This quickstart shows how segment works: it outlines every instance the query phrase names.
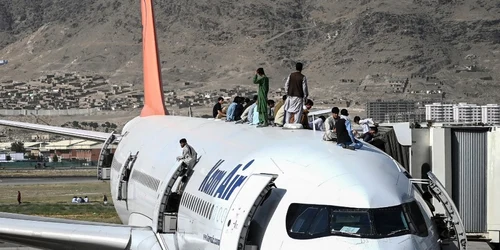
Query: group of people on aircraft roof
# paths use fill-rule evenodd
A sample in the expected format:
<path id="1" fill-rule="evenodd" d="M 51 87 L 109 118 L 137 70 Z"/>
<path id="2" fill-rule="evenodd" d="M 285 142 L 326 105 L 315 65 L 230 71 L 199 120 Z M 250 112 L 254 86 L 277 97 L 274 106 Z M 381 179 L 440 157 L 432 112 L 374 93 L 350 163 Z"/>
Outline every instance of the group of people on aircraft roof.
<path id="1" fill-rule="evenodd" d="M 326 141 L 336 141 L 339 146 L 350 149 L 358 149 L 363 145 L 357 140 L 362 140 L 370 142 L 378 131 L 375 123 L 370 118 L 361 120 L 357 115 L 354 119 L 354 124 L 352 124 L 347 110 L 343 108 L 340 112 L 338 107 L 332 108 L 332 113 L 331 117 L 320 116 L 313 121 L 309 121 L 308 116 L 309 111 L 315 103 L 309 98 L 308 85 L 306 76 L 302 74 L 303 63 L 296 63 L 296 71 L 291 73 L 286 79 L 285 86 L 287 93 L 277 102 L 268 99 L 267 97 L 269 90 L 269 79 L 266 75 L 263 68 L 258 68 L 253 78 L 253 83 L 258 85 L 258 95 L 253 96 L 253 99 L 236 96 L 231 104 L 227 107 L 223 107 L 224 101 L 224 97 L 219 97 L 213 108 L 213 118 L 220 119 L 238 124 L 244 124 L 257 125 L 258 128 L 262 127 L 273 126 L 282 127 L 286 124 L 301 124 L 303 128 L 320 130 L 325 132 L 323 139 Z"/>

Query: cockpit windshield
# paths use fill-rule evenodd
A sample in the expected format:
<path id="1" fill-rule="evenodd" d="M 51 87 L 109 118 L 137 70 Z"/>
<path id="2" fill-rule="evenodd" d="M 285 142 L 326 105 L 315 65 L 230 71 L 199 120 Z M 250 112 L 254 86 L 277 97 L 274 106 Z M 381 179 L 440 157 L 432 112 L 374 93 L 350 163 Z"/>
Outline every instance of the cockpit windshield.
<path id="1" fill-rule="evenodd" d="M 335 235 L 342 236 L 368 238 L 377 238 L 397 236 L 408 234 L 415 234 L 421 236 L 427 236 L 427 227 L 419 206 L 415 201 L 391 207 L 371 209 L 349 208 L 343 207 L 322 205 L 300 204 L 292 204 L 287 211 L 286 226 L 289 236 L 296 239 L 309 239 Z"/>

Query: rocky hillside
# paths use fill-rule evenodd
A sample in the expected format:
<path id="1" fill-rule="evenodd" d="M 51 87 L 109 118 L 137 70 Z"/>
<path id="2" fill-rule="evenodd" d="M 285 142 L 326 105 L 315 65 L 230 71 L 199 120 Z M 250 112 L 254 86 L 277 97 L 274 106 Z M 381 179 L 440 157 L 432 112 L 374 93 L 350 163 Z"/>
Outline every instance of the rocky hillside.
<path id="1" fill-rule="evenodd" d="M 274 1 L 208 0 L 164 0 L 155 2 L 155 8 L 164 79 L 167 86 L 186 81 L 203 83 L 208 88 L 224 86 L 228 84 L 249 84 L 249 78 L 257 67 L 264 67 L 272 79 L 272 88 L 282 87 L 282 80 L 293 67 L 295 61 L 305 62 L 306 68 L 304 72 L 309 78 L 312 92 L 317 96 L 326 99 L 346 98 L 361 102 L 373 99 L 399 98 L 422 99 L 440 99 L 436 96 L 411 93 L 417 91 L 427 91 L 426 82 L 414 82 L 410 74 L 432 75 L 441 86 L 439 90 L 446 93 L 443 98 L 448 101 L 500 102 L 500 2 L 496 0 L 281 0 Z M 132 82 L 140 84 L 142 77 L 140 2 L 136 0 L 93 0 L 81 1 L 59 0 L 0 0 L 0 59 L 9 59 L 9 64 L 0 67 L 0 79 L 26 80 L 50 72 L 98 73 L 106 76 L 114 83 Z M 410 83 L 401 94 L 390 86 L 390 82 L 410 77 Z M 367 75 L 378 75 L 381 82 L 376 88 L 366 83 Z M 475 64 L 474 70 L 461 70 Z"/>

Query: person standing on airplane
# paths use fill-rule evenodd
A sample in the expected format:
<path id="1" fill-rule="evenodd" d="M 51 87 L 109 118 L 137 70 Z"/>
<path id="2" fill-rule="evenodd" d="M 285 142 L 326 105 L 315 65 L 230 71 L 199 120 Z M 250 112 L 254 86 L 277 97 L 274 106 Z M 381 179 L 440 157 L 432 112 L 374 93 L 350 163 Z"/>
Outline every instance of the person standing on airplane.
<path id="1" fill-rule="evenodd" d="M 192 146 L 190 146 L 185 138 L 183 138 L 179 141 L 182 149 L 182 156 L 177 157 L 177 161 L 182 161 L 183 165 L 184 163 L 188 169 L 191 170 L 194 166 L 196 162 L 197 158 L 197 153 Z"/>
<path id="2" fill-rule="evenodd" d="M 286 113 L 285 123 L 294 123 L 296 124 L 301 122 L 301 119 L 303 110 L 303 106 L 307 99 L 308 95 L 308 86 L 306 76 L 301 73 L 303 67 L 303 63 L 296 63 L 296 72 L 291 73 L 286 80 L 285 87 L 286 92 L 287 90 L 287 98 L 284 105 Z M 294 118 L 292 122 L 291 121 L 292 115 Z"/>
<path id="3" fill-rule="evenodd" d="M 258 94 L 257 106 L 257 110 L 259 114 L 259 123 L 257 127 L 264 127 L 268 126 L 268 101 L 267 97 L 269 90 L 269 80 L 267 76 L 265 75 L 264 70 L 263 68 L 258 68 L 255 75 L 253 79 L 253 83 L 259 85 Z"/>

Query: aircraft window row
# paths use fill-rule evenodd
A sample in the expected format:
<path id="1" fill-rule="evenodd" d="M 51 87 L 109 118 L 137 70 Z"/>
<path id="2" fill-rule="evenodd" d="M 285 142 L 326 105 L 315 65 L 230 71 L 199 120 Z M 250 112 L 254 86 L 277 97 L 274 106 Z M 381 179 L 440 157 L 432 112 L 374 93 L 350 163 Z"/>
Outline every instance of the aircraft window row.
<path id="1" fill-rule="evenodd" d="M 214 205 L 200 198 L 185 192 L 182 197 L 181 201 L 181 205 L 202 216 L 208 219 L 211 219 L 214 208 Z"/>
<path id="2" fill-rule="evenodd" d="M 414 234 L 423 237 L 428 236 L 428 230 L 421 209 L 416 201 L 412 201 L 401 205 L 391 207 L 371 209 L 361 209 L 322 205 L 300 204 L 291 204 L 288 210 L 286 218 L 286 227 L 288 235 L 292 238 L 297 239 L 308 239 L 317 238 L 335 235 L 351 237 L 372 238 L 393 237 L 408 234 Z"/>

